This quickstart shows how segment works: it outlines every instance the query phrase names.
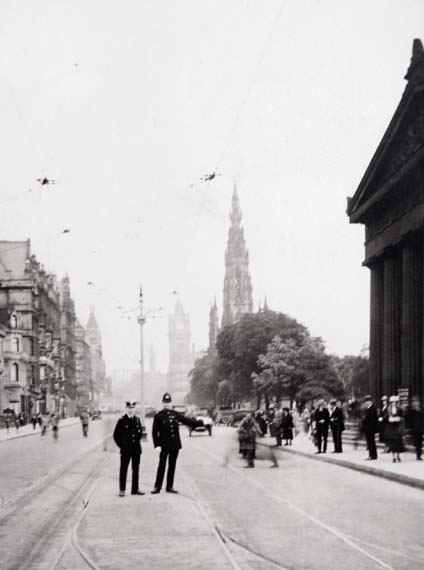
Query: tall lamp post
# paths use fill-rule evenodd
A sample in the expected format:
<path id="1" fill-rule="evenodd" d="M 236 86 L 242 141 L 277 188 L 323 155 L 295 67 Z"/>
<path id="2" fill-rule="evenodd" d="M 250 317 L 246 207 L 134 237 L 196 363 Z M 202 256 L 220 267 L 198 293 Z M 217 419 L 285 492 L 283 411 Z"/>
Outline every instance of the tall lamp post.
<path id="1" fill-rule="evenodd" d="M 140 284 L 139 301 L 139 313 L 138 322 L 140 326 L 140 397 L 141 417 L 141 421 L 143 428 L 143 432 L 142 436 L 144 440 L 147 436 L 145 429 L 145 412 L 144 389 L 144 352 L 143 331 L 143 327 L 146 321 L 144 314 L 143 301 L 143 296 L 142 287 Z"/>

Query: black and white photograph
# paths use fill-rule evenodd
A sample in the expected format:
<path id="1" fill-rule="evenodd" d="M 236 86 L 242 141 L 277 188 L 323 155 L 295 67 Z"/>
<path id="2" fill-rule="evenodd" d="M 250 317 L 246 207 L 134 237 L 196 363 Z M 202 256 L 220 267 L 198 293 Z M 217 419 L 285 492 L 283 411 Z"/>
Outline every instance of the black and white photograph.
<path id="1" fill-rule="evenodd" d="M 424 0 L 0 0 L 0 569 L 13 570 L 423 570 L 424 561 Z"/>

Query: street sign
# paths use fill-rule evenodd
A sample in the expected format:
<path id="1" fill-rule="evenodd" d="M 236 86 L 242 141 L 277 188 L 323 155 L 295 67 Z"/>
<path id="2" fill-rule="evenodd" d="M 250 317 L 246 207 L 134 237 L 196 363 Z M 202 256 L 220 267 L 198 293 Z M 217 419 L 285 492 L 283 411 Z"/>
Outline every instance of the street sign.
<path id="1" fill-rule="evenodd" d="M 407 404 L 409 400 L 409 396 L 410 392 L 409 388 L 398 388 L 398 392 L 399 402 L 400 405 L 405 404 Z"/>

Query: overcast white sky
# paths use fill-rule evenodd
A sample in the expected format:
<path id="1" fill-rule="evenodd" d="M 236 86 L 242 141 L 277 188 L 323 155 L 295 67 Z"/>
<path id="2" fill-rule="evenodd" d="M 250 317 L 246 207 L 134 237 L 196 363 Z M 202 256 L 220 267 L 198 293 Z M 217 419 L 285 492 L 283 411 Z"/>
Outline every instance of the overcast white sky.
<path id="1" fill-rule="evenodd" d="M 143 283 L 146 308 L 172 308 L 176 289 L 191 316 L 193 341 L 198 349 L 207 346 L 209 304 L 216 294 L 221 316 L 224 257 L 233 182 L 237 181 L 250 257 L 255 306 L 267 294 L 269 306 L 297 318 L 325 340 L 330 352 L 357 353 L 368 340 L 369 270 L 362 268 L 364 228 L 350 225 L 345 214 L 347 196 L 352 196 L 401 97 L 414 37 L 424 38 L 424 1 L 418 0 L 148 0 L 1 1 L 0 6 L 0 201 L 1 213 L 0 240 L 30 239 L 37 258 L 60 277 L 68 271 L 79 318 L 85 325 L 90 304 L 96 305 L 108 370 L 138 367 L 138 327 L 135 318 L 122 318 L 122 310 L 137 307 L 139 283 Z M 145 345 L 155 344 L 158 366 L 166 371 L 168 355 L 167 319 L 155 319 L 145 325 Z M 42 176 L 54 178 L 56 185 L 42 188 L 34 180 Z M 216 170 L 221 175 L 208 185 L 199 178 Z"/>

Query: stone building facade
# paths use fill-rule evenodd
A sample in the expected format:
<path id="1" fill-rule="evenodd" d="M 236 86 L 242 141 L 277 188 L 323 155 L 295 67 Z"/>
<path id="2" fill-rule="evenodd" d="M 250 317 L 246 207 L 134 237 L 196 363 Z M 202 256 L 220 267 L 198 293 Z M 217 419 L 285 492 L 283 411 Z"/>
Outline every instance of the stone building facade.
<path id="1" fill-rule="evenodd" d="M 231 224 L 229 229 L 227 247 L 225 255 L 225 272 L 223 292 L 223 307 L 222 326 L 231 325 L 238 321 L 244 313 L 253 313 L 253 303 L 251 279 L 249 271 L 249 253 L 247 249 L 244 234 L 244 230 L 241 224 L 242 216 L 236 186 L 234 185 L 230 218 Z"/>
<path id="2" fill-rule="evenodd" d="M 86 339 L 86 331 L 77 319 L 75 326 L 74 332 L 75 342 L 75 363 L 76 385 L 76 402 L 78 410 L 87 410 L 91 408 L 90 403 L 94 400 L 94 396 L 92 388 L 91 359 L 91 354 L 90 347 Z"/>
<path id="3" fill-rule="evenodd" d="M 424 51 L 421 40 L 414 40 L 412 58 L 406 76 L 407 83 L 402 98 L 388 127 L 367 169 L 353 198 L 348 199 L 348 215 L 351 223 L 360 223 L 365 225 L 365 256 L 364 265 L 369 268 L 371 280 L 370 305 L 370 391 L 377 399 L 385 394 L 418 395 L 422 400 L 424 393 L 424 305 L 423 299 L 424 277 Z"/>
<path id="4" fill-rule="evenodd" d="M 52 405 L 54 410 L 57 400 L 53 401 L 52 396 L 54 389 L 52 385 L 60 374 L 59 355 L 55 353 L 59 339 L 60 315 L 59 291 L 55 276 L 47 273 L 30 250 L 30 240 L 23 242 L 0 241 L 0 322 L 7 330 L 4 342 L 4 374 L 2 399 L 7 407 L 27 417 Z"/>

